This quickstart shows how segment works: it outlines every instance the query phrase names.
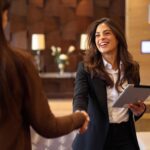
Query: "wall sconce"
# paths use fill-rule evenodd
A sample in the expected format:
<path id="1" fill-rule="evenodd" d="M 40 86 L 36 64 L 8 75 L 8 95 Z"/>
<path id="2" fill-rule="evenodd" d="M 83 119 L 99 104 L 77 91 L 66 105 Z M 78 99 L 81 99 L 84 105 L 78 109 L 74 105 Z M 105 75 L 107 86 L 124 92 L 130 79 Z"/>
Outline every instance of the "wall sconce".
<path id="1" fill-rule="evenodd" d="M 80 41 L 80 50 L 86 50 L 87 48 L 87 34 L 81 34 Z"/>
<path id="2" fill-rule="evenodd" d="M 36 55 L 35 60 L 37 67 L 38 71 L 41 72 L 41 51 L 44 50 L 45 50 L 45 35 L 43 34 L 32 34 L 32 39 L 31 46 L 33 51 L 36 51 L 37 57 Z"/>

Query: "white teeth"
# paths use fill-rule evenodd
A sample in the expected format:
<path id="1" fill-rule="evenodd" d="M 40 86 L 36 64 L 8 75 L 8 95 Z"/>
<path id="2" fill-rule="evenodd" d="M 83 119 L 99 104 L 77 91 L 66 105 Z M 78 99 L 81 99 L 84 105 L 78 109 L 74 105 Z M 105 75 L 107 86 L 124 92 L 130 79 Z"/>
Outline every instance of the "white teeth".
<path id="1" fill-rule="evenodd" d="M 108 43 L 104 42 L 99 44 L 101 45 L 100 46 L 106 45 Z"/>

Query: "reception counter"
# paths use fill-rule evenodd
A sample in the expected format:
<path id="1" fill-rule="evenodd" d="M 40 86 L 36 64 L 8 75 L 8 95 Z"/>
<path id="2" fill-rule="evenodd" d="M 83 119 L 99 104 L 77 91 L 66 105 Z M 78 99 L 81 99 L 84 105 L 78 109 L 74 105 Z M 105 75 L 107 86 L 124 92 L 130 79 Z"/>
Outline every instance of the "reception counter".
<path id="1" fill-rule="evenodd" d="M 72 98 L 73 96 L 74 83 L 76 74 L 75 72 L 66 72 L 62 74 L 53 72 L 54 73 L 40 73 L 39 76 L 41 77 L 44 88 L 45 91 L 48 98 Z"/>

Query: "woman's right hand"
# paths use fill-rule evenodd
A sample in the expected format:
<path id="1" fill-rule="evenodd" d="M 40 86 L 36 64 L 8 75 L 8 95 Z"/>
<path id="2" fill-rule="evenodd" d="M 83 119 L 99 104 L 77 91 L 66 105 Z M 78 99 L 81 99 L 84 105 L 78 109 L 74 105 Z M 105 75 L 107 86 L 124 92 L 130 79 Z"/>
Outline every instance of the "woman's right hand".
<path id="1" fill-rule="evenodd" d="M 88 125 L 90 120 L 89 116 L 87 112 L 82 110 L 83 111 L 78 111 L 81 112 L 86 118 L 86 119 L 82 126 L 79 130 L 80 135 L 81 134 L 85 132 L 88 128 Z"/>

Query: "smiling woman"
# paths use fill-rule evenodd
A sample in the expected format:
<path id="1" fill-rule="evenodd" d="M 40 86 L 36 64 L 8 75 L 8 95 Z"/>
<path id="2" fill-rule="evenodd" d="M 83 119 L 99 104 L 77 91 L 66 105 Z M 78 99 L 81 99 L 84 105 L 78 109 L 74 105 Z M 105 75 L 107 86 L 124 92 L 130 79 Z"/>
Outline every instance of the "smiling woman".
<path id="1" fill-rule="evenodd" d="M 103 23 L 99 25 L 98 26 L 96 30 L 95 37 L 95 41 L 97 48 L 100 52 L 103 58 L 107 60 L 108 62 L 112 64 L 112 68 L 115 69 L 117 68 L 117 65 L 115 60 L 116 58 L 117 52 L 118 42 L 114 34 L 110 28 L 109 27 L 109 26 L 104 23 Z M 111 55 L 111 59 L 110 57 Z"/>
<path id="2" fill-rule="evenodd" d="M 91 119 L 89 125 L 88 129 L 86 133 L 82 135 L 77 135 L 74 141 L 73 146 L 73 150 L 90 150 L 94 148 L 96 150 L 139 150 L 139 146 L 137 140 L 134 121 L 138 119 L 142 116 L 145 111 L 146 106 L 143 102 L 139 102 L 138 105 L 134 104 L 128 106 L 128 108 L 121 108 L 113 107 L 113 103 L 117 100 L 118 96 L 122 93 L 125 87 L 127 87 L 128 83 L 137 85 L 140 81 L 139 72 L 139 66 L 137 62 L 133 60 L 131 55 L 128 50 L 126 41 L 125 37 L 123 33 L 120 29 L 111 19 L 107 18 L 102 18 L 95 21 L 89 26 L 87 33 L 87 45 L 88 49 L 86 51 L 84 57 L 84 61 L 79 64 L 76 76 L 74 95 L 73 102 L 73 107 L 74 111 L 81 110 L 87 111 Z"/>

